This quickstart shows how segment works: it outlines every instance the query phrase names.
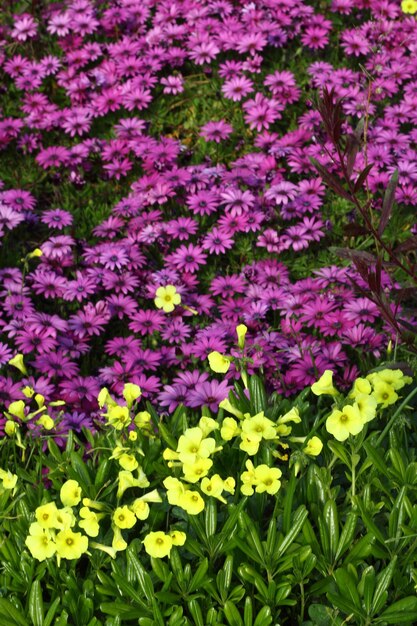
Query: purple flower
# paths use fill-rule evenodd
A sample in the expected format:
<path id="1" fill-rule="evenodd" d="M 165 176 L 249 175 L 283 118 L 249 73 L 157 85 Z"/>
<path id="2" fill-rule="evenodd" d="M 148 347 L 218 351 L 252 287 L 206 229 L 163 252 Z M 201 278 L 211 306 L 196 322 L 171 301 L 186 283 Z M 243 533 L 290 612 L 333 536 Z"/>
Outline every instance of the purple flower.
<path id="1" fill-rule="evenodd" d="M 188 406 L 193 408 L 207 406 L 211 411 L 215 412 L 218 410 L 218 406 L 221 401 L 227 398 L 232 388 L 226 380 L 219 382 L 216 379 L 211 381 L 203 382 L 199 387 L 191 391 L 190 392 L 187 401 Z"/>

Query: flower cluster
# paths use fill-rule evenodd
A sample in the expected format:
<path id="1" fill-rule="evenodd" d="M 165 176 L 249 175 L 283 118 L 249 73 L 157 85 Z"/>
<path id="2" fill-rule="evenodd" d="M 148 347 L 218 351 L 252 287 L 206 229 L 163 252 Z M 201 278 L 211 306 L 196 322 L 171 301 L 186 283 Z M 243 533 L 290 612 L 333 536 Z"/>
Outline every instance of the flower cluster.
<path id="1" fill-rule="evenodd" d="M 332 383 L 333 372 L 327 370 L 319 380 L 311 386 L 312 392 L 316 395 L 330 395 L 335 397 L 337 406 L 327 418 L 326 423 L 326 429 L 339 441 L 344 441 L 351 435 L 357 435 L 362 431 L 366 423 L 372 420 L 376 417 L 378 409 L 384 409 L 393 404 L 400 398 L 396 392 L 412 382 L 412 377 L 405 375 L 401 369 L 383 369 L 371 373 L 365 378 L 360 377 L 355 380 L 352 388 L 347 397 L 348 403 L 338 398 L 339 393 Z"/>
<path id="2" fill-rule="evenodd" d="M 23 399 L 21 386 L 30 386 L 48 402 L 64 400 L 61 431 L 91 429 L 99 419 L 98 392 L 104 386 L 119 396 L 126 381 L 141 387 L 143 397 L 172 412 L 180 403 L 196 411 L 204 405 L 215 411 L 239 374 L 232 359 L 224 380 L 210 379 L 203 364 L 210 353 L 233 355 L 236 324 L 247 326 L 245 353 L 251 372 L 263 370 L 269 390 L 290 395 L 315 381 L 327 368 L 336 371 L 339 385 L 348 387 L 358 375 L 359 353 L 379 359 L 391 335 L 379 320 L 376 305 L 352 289 L 352 280 L 362 285 L 354 269 L 329 266 L 328 255 L 311 275 L 311 258 L 332 244 L 338 216 L 326 206 L 324 186 L 310 162 L 311 156 L 333 172 L 332 149 L 323 137 L 318 114 L 304 102 L 302 89 L 333 88 L 349 118 L 347 133 L 366 117 L 367 147 L 359 151 L 352 177 L 368 163 L 373 163 L 367 182 L 370 192 L 382 192 L 396 167 L 400 171 L 396 200 L 405 208 L 417 206 L 415 141 L 416 49 L 412 0 L 397 6 L 385 0 L 333 0 L 327 15 L 306 3 L 240 3 L 186 0 L 169 4 L 125 1 L 67 0 L 59 5 L 47 4 L 36 18 L 28 13 L 8 14 L 0 36 L 0 64 L 9 93 L 19 94 L 18 102 L 0 112 L 0 145 L 6 164 L 0 180 L 0 235 L 5 262 L 0 274 L 0 399 L 6 405 Z M 78 221 L 98 204 L 106 197 L 106 217 L 97 219 L 92 233 L 78 235 Z M 19 352 L 29 363 L 22 385 L 17 384 L 6 363 Z M 194 111 L 195 94 L 203 89 L 209 103 L 204 114 Z M 303 79 L 289 58 L 297 58 L 302 50 L 307 60 Z M 331 40 L 332 49 L 342 51 L 331 62 L 320 60 Z M 183 107 L 186 113 L 173 124 L 169 113 Z M 303 278 L 292 267 L 307 253 L 310 262 L 300 262 Z M 340 14 L 356 25 L 338 28 Z M 30 172 L 21 182 L 16 182 L 15 172 Z M 16 248 L 19 252 L 12 261 L 8 253 Z M 19 165 L 10 166 L 11 153 Z"/>

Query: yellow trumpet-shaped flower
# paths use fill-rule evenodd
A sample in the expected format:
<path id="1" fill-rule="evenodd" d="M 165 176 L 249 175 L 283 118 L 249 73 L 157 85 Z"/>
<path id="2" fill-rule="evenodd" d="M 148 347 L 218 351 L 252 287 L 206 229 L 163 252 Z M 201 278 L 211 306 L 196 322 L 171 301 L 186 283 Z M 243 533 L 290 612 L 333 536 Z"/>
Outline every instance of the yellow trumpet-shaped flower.
<path id="1" fill-rule="evenodd" d="M 201 489 L 206 495 L 211 496 L 226 504 L 226 500 L 221 495 L 224 490 L 224 482 L 221 478 L 219 474 L 215 474 L 210 478 L 204 478 L 201 482 Z"/>
<path id="2" fill-rule="evenodd" d="M 25 375 L 27 374 L 27 370 L 24 363 L 24 358 L 23 354 L 19 353 L 20 354 L 16 354 L 13 358 L 8 361 L 8 364 L 13 366 L 17 368 L 21 373 Z"/>
<path id="3" fill-rule="evenodd" d="M 402 0 L 401 4 L 401 8 L 403 12 L 403 13 L 412 15 L 416 13 L 417 13 L 417 1 L 415 0 Z"/>
<path id="4" fill-rule="evenodd" d="M 274 422 L 265 417 L 263 411 L 252 417 L 244 419 L 241 425 L 242 430 L 242 434 L 254 441 L 260 442 L 263 439 L 274 439 L 276 436 L 276 428 Z"/>
<path id="5" fill-rule="evenodd" d="M 261 464 L 255 468 L 255 479 L 256 489 L 255 489 L 257 493 L 263 493 L 265 492 L 271 495 L 277 493 L 281 485 L 281 483 L 279 479 L 282 475 L 281 469 L 272 467 L 272 468 L 265 464 Z"/>
<path id="6" fill-rule="evenodd" d="M 248 328 L 243 324 L 241 324 L 236 327 L 236 331 L 238 339 L 238 347 L 243 350 L 245 343 L 245 339 Z"/>
<path id="7" fill-rule="evenodd" d="M 67 480 L 62 486 L 60 492 L 60 497 L 61 501 L 65 507 L 71 507 L 75 506 L 80 503 L 82 495 L 80 494 L 82 493 L 81 488 L 77 481 L 73 480 Z"/>
<path id="8" fill-rule="evenodd" d="M 313 393 L 318 396 L 323 395 L 330 395 L 334 396 L 338 393 L 334 386 L 332 381 L 333 373 L 331 370 L 325 370 L 325 371 L 318 381 L 314 383 L 311 387 Z"/>
<path id="9" fill-rule="evenodd" d="M 230 367 L 231 359 L 223 355 L 217 351 L 212 351 L 208 356 L 209 363 L 211 370 L 217 373 L 226 373 Z"/>
<path id="10" fill-rule="evenodd" d="M 323 448 L 323 442 L 317 436 L 313 436 L 307 443 L 304 447 L 303 450 L 304 453 L 310 456 L 318 456 L 321 452 Z"/>
<path id="11" fill-rule="evenodd" d="M 222 423 L 220 433 L 223 440 L 228 441 L 235 437 L 239 435 L 241 431 L 235 419 L 231 418 L 225 418 Z"/>
<path id="12" fill-rule="evenodd" d="M 127 403 L 127 407 L 130 409 L 135 401 L 142 395 L 141 389 L 138 385 L 131 383 L 125 383 L 122 394 Z"/>
<path id="13" fill-rule="evenodd" d="M 192 464 L 183 464 L 183 468 L 184 478 L 187 482 L 194 483 L 198 482 L 201 478 L 205 477 L 208 473 L 214 462 L 210 459 L 199 458 Z"/>
<path id="14" fill-rule="evenodd" d="M 172 530 L 174 531 L 170 531 L 169 536 L 171 537 L 173 545 L 176 546 L 182 546 L 185 544 L 186 538 L 186 533 L 178 530 Z"/>
<path id="15" fill-rule="evenodd" d="M 155 297 L 154 301 L 157 308 L 161 309 L 165 312 L 168 313 L 173 311 L 176 305 L 179 305 L 181 302 L 181 296 L 177 292 L 176 287 L 172 285 L 166 285 L 165 287 L 163 286 L 159 287 L 156 291 Z"/>
<path id="16" fill-rule="evenodd" d="M 99 522 L 99 515 L 87 507 L 82 507 L 79 512 L 81 519 L 78 523 L 79 527 L 82 528 L 89 537 L 97 537 L 99 533 L 100 529 Z"/>

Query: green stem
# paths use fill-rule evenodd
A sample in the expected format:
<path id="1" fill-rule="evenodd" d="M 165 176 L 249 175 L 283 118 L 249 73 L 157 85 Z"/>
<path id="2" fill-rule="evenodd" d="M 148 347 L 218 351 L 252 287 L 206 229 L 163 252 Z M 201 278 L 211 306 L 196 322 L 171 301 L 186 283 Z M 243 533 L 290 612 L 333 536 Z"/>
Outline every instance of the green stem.
<path id="1" fill-rule="evenodd" d="M 417 393 L 417 385 L 409 394 L 404 400 L 392 416 L 379 437 L 378 438 L 375 444 L 376 447 L 379 446 L 391 428 L 398 416 L 408 403 Z"/>

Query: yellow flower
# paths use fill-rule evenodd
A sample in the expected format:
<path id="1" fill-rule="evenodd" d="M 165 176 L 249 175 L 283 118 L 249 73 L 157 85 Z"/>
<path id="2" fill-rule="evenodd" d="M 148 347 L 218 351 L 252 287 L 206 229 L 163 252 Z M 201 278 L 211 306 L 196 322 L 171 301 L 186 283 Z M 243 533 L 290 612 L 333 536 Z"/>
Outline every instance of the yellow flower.
<path id="1" fill-rule="evenodd" d="M 81 488 L 77 481 L 73 480 L 67 480 L 62 486 L 60 492 L 60 497 L 61 501 L 65 507 L 69 507 L 76 506 L 81 500 Z"/>
<path id="2" fill-rule="evenodd" d="M 35 512 L 35 516 L 37 521 L 42 528 L 47 529 L 54 528 L 56 523 L 56 515 L 58 511 L 55 503 L 51 502 L 40 506 L 36 508 Z"/>
<path id="3" fill-rule="evenodd" d="M 218 474 L 214 474 L 211 478 L 204 478 L 201 482 L 201 489 L 206 495 L 214 497 L 221 501 L 221 502 L 226 503 L 226 501 L 221 495 L 224 489 L 224 482 Z"/>
<path id="4" fill-rule="evenodd" d="M 377 403 L 376 398 L 370 395 L 364 394 L 357 394 L 355 400 L 356 400 L 355 404 L 358 408 L 362 418 L 365 423 L 374 419 L 376 415 Z"/>
<path id="5" fill-rule="evenodd" d="M 28 386 L 26 386 L 22 389 L 22 393 L 28 398 L 32 398 L 35 394 L 35 390 L 32 387 Z"/>
<path id="6" fill-rule="evenodd" d="M 263 439 L 274 439 L 276 436 L 276 430 L 275 425 L 272 421 L 265 417 L 263 411 L 254 416 L 243 420 L 242 425 L 242 436 L 244 435 L 253 441 L 260 441 Z"/>
<path id="7" fill-rule="evenodd" d="M 256 467 L 254 472 L 255 476 L 256 492 L 261 493 L 265 492 L 271 495 L 277 493 L 281 485 L 280 478 L 282 474 L 281 470 L 277 468 L 272 468 L 265 464 L 263 464 Z"/>
<path id="8" fill-rule="evenodd" d="M 350 434 L 355 435 L 359 433 L 363 429 L 364 423 L 359 410 L 357 406 L 347 405 L 343 407 L 342 411 L 335 409 L 327 419 L 326 422 L 326 429 L 331 434 L 339 441 L 343 441 L 347 439 Z"/>
<path id="9" fill-rule="evenodd" d="M 135 514 L 126 506 L 119 507 L 115 510 L 112 516 L 112 520 L 116 527 L 123 529 L 128 529 L 132 528 L 135 524 L 137 520 Z"/>
<path id="10" fill-rule="evenodd" d="M 15 355 L 13 358 L 8 361 L 8 364 L 13 366 L 17 368 L 21 373 L 25 375 L 27 374 L 27 370 L 25 366 L 23 361 L 24 357 L 23 354 L 18 353 L 20 354 Z"/>
<path id="11" fill-rule="evenodd" d="M 42 561 L 53 556 L 56 551 L 56 545 L 50 532 L 39 524 L 35 522 L 30 525 L 29 534 L 26 538 L 25 543 L 29 550 L 33 558 Z"/>
<path id="12" fill-rule="evenodd" d="M 321 452 L 323 447 L 323 443 L 322 442 L 317 436 L 313 436 L 307 443 L 303 449 L 303 452 L 308 455 L 313 456 L 318 456 Z"/>
<path id="13" fill-rule="evenodd" d="M 12 474 L 9 469 L 6 471 L 2 469 L 0 469 L 0 479 L 2 482 L 2 487 L 4 490 L 8 490 L 10 491 L 15 489 L 17 482 L 18 478 L 16 474 Z"/>
<path id="14" fill-rule="evenodd" d="M 126 490 L 126 489 L 134 487 L 144 488 L 149 486 L 149 482 L 146 476 L 139 465 L 138 472 L 138 478 L 135 478 L 131 472 L 126 470 L 123 470 L 118 473 L 118 485 L 117 498 L 120 499 Z"/>
<path id="15" fill-rule="evenodd" d="M 221 408 L 227 411 L 239 419 L 243 419 L 244 415 L 244 414 L 231 404 L 231 402 L 226 398 L 219 403 L 219 408 Z"/>
<path id="16" fill-rule="evenodd" d="M 108 411 L 105 415 L 108 419 L 108 423 L 112 426 L 117 430 L 121 430 L 126 427 L 130 425 L 131 421 L 129 410 L 128 406 L 122 406 L 116 405 L 114 406 L 108 407 Z"/>
<path id="17" fill-rule="evenodd" d="M 236 482 L 234 478 L 232 477 L 227 477 L 223 482 L 223 486 L 224 490 L 233 495 L 235 491 Z"/>
<path id="18" fill-rule="evenodd" d="M 402 0 L 401 4 L 401 8 L 404 13 L 409 14 L 415 14 L 417 11 L 417 1 L 415 0 Z"/>
<path id="19" fill-rule="evenodd" d="M 133 455 L 124 453 L 118 458 L 118 461 L 122 469 L 126 470 L 131 472 L 138 468 L 139 464 L 137 460 Z"/>
<path id="20" fill-rule="evenodd" d="M 231 418 L 225 418 L 222 423 L 220 433 L 223 440 L 228 441 L 235 437 L 239 435 L 241 431 L 235 419 Z"/>
<path id="21" fill-rule="evenodd" d="M 87 552 L 88 546 L 88 538 L 80 533 L 74 533 L 70 528 L 59 532 L 56 536 L 56 551 L 58 556 L 68 560 L 79 559 L 83 553 Z"/>
<path id="22" fill-rule="evenodd" d="M 167 498 L 169 503 L 174 506 L 179 505 L 180 499 L 185 493 L 185 487 L 181 481 L 176 478 L 170 476 L 163 480 L 163 484 L 167 491 Z"/>
<path id="23" fill-rule="evenodd" d="M 205 504 L 203 499 L 199 493 L 191 490 L 186 490 L 184 494 L 180 497 L 178 505 L 185 510 L 189 515 L 196 515 L 200 513 L 204 508 Z"/>
<path id="24" fill-rule="evenodd" d="M 97 537 L 100 529 L 99 524 L 99 516 L 93 511 L 87 507 L 82 507 L 79 512 L 81 519 L 78 523 L 79 527 L 83 529 L 89 537 Z"/>
<path id="25" fill-rule="evenodd" d="M 241 324 L 236 327 L 236 331 L 238 339 L 238 347 L 243 350 L 245 343 L 245 337 L 248 329 L 247 328 L 244 324 Z"/>
<path id="26" fill-rule="evenodd" d="M 131 383 L 125 383 L 122 394 L 127 404 L 127 408 L 131 408 L 133 404 L 142 394 L 140 387 L 138 385 Z"/>
<path id="27" fill-rule="evenodd" d="M 382 380 L 376 380 L 373 383 L 373 389 L 372 396 L 381 406 L 381 408 L 385 408 L 390 405 L 395 403 L 398 399 L 398 395 L 391 384 L 387 383 Z"/>
<path id="28" fill-rule="evenodd" d="M 213 462 L 211 459 L 207 459 L 199 458 L 192 464 L 183 464 L 183 468 L 184 478 L 187 482 L 194 483 L 198 482 L 202 478 L 206 476 L 213 464 Z"/>
<path id="29" fill-rule="evenodd" d="M 175 530 L 171 531 L 170 530 L 169 536 L 170 536 L 172 540 L 172 544 L 175 546 L 182 546 L 185 544 L 186 538 L 186 533 L 181 531 Z"/>
<path id="30" fill-rule="evenodd" d="M 199 421 L 198 426 L 202 431 L 203 435 L 203 439 L 204 438 L 213 431 L 219 429 L 219 425 L 217 421 L 212 418 L 206 416 L 202 416 Z"/>
<path id="31" fill-rule="evenodd" d="M 242 432 L 241 435 L 240 449 L 247 453 L 248 455 L 253 456 L 258 452 L 260 440 L 257 438 L 253 438 Z"/>
<path id="32" fill-rule="evenodd" d="M 151 532 L 144 538 L 143 543 L 146 551 L 148 555 L 154 558 L 163 558 L 170 555 L 171 550 L 173 545 L 173 541 L 172 537 L 168 535 L 161 531 Z"/>
<path id="33" fill-rule="evenodd" d="M 217 373 L 225 373 L 229 370 L 231 361 L 230 359 L 224 356 L 217 351 L 212 351 L 208 356 L 209 363 L 211 370 Z"/>
<path id="34" fill-rule="evenodd" d="M 121 529 L 116 526 L 112 525 L 113 535 L 112 545 L 112 549 L 116 551 L 122 551 L 126 549 L 127 547 L 127 543 L 123 538 L 121 531 Z"/>
<path id="35" fill-rule="evenodd" d="M 150 425 L 151 420 L 151 416 L 149 412 L 145 411 L 141 411 L 135 416 L 134 421 L 135 425 L 139 428 L 148 429 Z"/>
<path id="36" fill-rule="evenodd" d="M 177 451 L 179 454 L 179 458 L 182 463 L 192 464 L 198 459 L 196 457 L 207 458 L 215 451 L 215 440 L 212 438 L 203 438 L 203 432 L 198 426 L 193 428 L 188 428 L 180 438 L 178 442 Z"/>
<path id="37" fill-rule="evenodd" d="M 135 441 L 136 441 L 138 436 L 136 431 L 129 431 L 129 440 L 134 442 Z"/>
<path id="38" fill-rule="evenodd" d="M 299 414 L 299 410 L 297 407 L 293 407 L 292 409 L 282 416 L 277 420 L 277 424 L 280 425 L 286 424 L 289 422 L 299 423 L 301 422 L 301 418 Z"/>
<path id="39" fill-rule="evenodd" d="M 372 389 L 370 382 L 367 379 L 358 377 L 354 382 L 353 388 L 349 394 L 349 397 L 356 398 L 356 396 L 365 394 L 368 395 L 371 393 Z"/>
<path id="40" fill-rule="evenodd" d="M 37 257 L 41 257 L 43 254 L 42 250 L 39 248 L 35 248 L 32 252 L 27 254 L 26 257 L 28 259 L 36 258 Z"/>
<path id="41" fill-rule="evenodd" d="M 144 520 L 148 518 L 150 513 L 150 508 L 148 504 L 144 501 L 138 498 L 132 503 L 131 508 L 136 517 L 140 520 Z"/>
<path id="42" fill-rule="evenodd" d="M 102 388 L 98 396 L 98 404 L 100 408 L 103 408 L 103 406 L 112 407 L 112 406 L 116 406 L 117 404 L 114 400 L 109 393 L 107 388 Z"/>
<path id="43" fill-rule="evenodd" d="M 5 423 L 4 430 L 6 434 L 10 437 L 11 437 L 18 431 L 18 427 L 16 423 L 11 420 L 7 420 Z"/>
<path id="44" fill-rule="evenodd" d="M 55 516 L 54 527 L 60 530 L 68 529 L 74 526 L 76 522 L 76 519 L 71 507 L 67 507 L 62 509 L 58 509 Z"/>
<path id="45" fill-rule="evenodd" d="M 113 559 L 115 559 L 117 554 L 117 550 L 109 546 L 95 542 L 90 542 L 90 544 L 89 544 L 91 548 L 98 549 L 106 553 Z"/>
<path id="46" fill-rule="evenodd" d="M 51 430 L 54 426 L 54 422 L 52 418 L 48 415 L 43 415 L 38 419 L 36 423 L 41 426 L 46 430 Z"/>
<path id="47" fill-rule="evenodd" d="M 331 370 L 325 370 L 325 371 L 318 381 L 314 383 L 311 387 L 312 392 L 317 396 L 324 395 L 333 395 L 331 396 L 337 395 L 337 391 L 333 385 L 332 379 L 333 373 Z"/>
<path id="48" fill-rule="evenodd" d="M 156 307 L 163 310 L 164 312 L 168 313 L 173 311 L 176 305 L 181 304 L 181 296 L 177 292 L 176 287 L 172 285 L 167 285 L 164 287 L 162 286 L 158 288 L 156 292 L 156 296 L 154 300 Z"/>
<path id="49" fill-rule="evenodd" d="M 25 415 L 24 408 L 25 410 L 25 405 L 24 401 L 20 400 L 13 402 L 8 406 L 7 413 L 22 420 L 25 420 Z"/>
<path id="50" fill-rule="evenodd" d="M 248 471 L 243 472 L 240 477 L 242 482 L 241 488 L 240 489 L 244 496 L 251 496 L 254 492 L 253 486 L 256 482 L 255 473 L 255 469 L 252 462 L 249 460 L 247 460 L 245 465 Z"/>

